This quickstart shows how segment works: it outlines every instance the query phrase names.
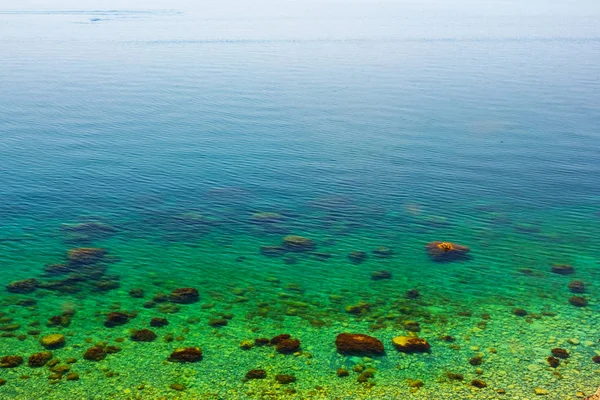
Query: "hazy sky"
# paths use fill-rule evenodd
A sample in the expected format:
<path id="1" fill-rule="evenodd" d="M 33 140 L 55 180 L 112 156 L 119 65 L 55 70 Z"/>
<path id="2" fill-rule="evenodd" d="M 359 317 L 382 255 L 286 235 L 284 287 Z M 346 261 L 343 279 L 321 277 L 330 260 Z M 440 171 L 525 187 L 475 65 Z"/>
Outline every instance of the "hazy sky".
<path id="1" fill-rule="evenodd" d="M 343 13 L 354 12 L 366 12 L 370 14 L 378 11 L 399 13 L 408 12 L 442 13 L 448 12 L 472 15 L 500 14 L 509 15 L 591 15 L 600 15 L 600 0 L 389 0 L 385 1 L 379 0 L 213 0 L 209 1 L 195 0 L 1 0 L 0 10 L 26 10 L 75 9 L 79 10 L 100 9 L 177 9 L 190 12 L 200 12 L 212 15 L 245 14 L 258 15 L 262 14 L 269 15 L 285 13 L 296 13 L 297 11 L 322 13 L 339 11 Z"/>

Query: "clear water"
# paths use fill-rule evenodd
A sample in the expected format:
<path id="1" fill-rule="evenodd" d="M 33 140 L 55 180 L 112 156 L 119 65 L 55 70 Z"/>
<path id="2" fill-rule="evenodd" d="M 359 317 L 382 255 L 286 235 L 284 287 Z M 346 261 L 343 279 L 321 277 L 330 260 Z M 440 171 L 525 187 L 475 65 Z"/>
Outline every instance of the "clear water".
<path id="1" fill-rule="evenodd" d="M 15 368 L 0 368 L 1 399 L 316 398 L 330 399 L 467 398 L 533 399 L 537 388 L 556 400 L 592 394 L 600 383 L 593 356 L 599 354 L 597 282 L 600 245 L 600 66 L 600 12 L 589 2 L 574 8 L 452 8 L 440 5 L 357 4 L 351 7 L 314 3 L 199 7 L 156 3 L 143 8 L 81 10 L 77 4 L 51 10 L 10 6 L 0 12 L 0 251 L 3 287 L 14 281 L 37 277 L 43 286 L 31 293 L 2 292 L 2 326 L 20 325 L 0 336 L 0 356 L 21 355 L 26 362 Z M 115 286 L 101 291 L 93 278 L 51 291 L 47 284 L 65 279 L 65 275 L 47 276 L 44 266 L 64 262 L 68 249 L 100 246 L 112 257 L 99 283 Z M 62 366 L 71 357 L 79 380 L 26 364 L 29 355 L 43 350 L 39 338 L 52 333 L 65 334 L 66 346 L 52 351 Z M 337 354 L 334 341 L 340 332 L 369 334 L 383 341 L 387 355 L 365 359 Z M 240 350 L 240 341 L 288 333 L 302 341 L 300 354 L 281 355 L 271 346 Z M 470 246 L 470 259 L 440 264 L 429 258 L 424 245 L 437 239 Z M 420 323 L 420 335 L 432 344 L 429 354 L 404 354 L 395 350 L 390 339 L 408 334 L 407 320 Z M 303 235 L 315 241 L 317 250 L 270 257 L 260 254 L 261 245 L 279 245 L 285 235 Z M 180 287 L 197 287 L 201 301 L 174 309 L 169 302 L 146 309 L 144 302 Z M 198 363 L 181 364 L 165 361 L 176 347 L 201 346 L 205 357 Z M 131 329 L 148 328 L 153 317 L 167 317 L 169 326 L 152 329 L 159 337 L 151 343 L 130 341 Z M 86 349 L 101 341 L 123 349 L 96 363 L 82 358 Z M 117 310 L 138 313 L 128 324 L 104 328 L 105 314 Z M 92 221 L 111 226 L 110 232 L 74 233 L 67 227 Z M 47 326 L 48 319 L 67 310 L 76 310 L 69 327 Z M 555 347 L 567 349 L 571 355 L 554 369 L 545 361 Z M 376 369 L 367 383 L 358 383 L 357 363 Z M 242 381 L 250 369 L 266 369 L 266 379 Z M 572 276 L 550 272 L 555 263 L 574 266 Z M 358 265 L 347 259 L 351 251 L 366 251 L 368 258 Z M 567 286 L 573 279 L 585 282 L 585 293 L 573 294 Z M 276 222 L 256 222 L 256 212 L 278 213 Z M 285 386 L 276 382 L 276 374 L 295 374 L 296 382 Z M 378 258 L 372 251 L 382 245 L 394 250 L 390 258 Z M 347 312 L 346 307 L 364 302 L 370 307 L 359 315 Z M 230 313 L 227 326 L 211 327 L 208 321 Z M 568 300 L 574 295 L 584 297 L 589 305 L 576 308 Z M 392 279 L 372 280 L 373 271 L 389 270 Z M 132 288 L 143 288 L 144 298 L 130 297 Z M 447 372 L 464 374 L 464 381 L 448 379 Z M 351 376 L 338 378 L 336 369 L 349 368 Z M 473 379 L 485 380 L 487 388 L 474 388 Z M 484 362 L 477 367 L 468 362 L 479 354 Z M 406 298 L 411 288 L 420 291 L 417 299 Z M 514 315 L 515 308 L 526 309 L 528 316 Z M 447 334 L 456 338 L 451 344 L 439 338 Z"/>

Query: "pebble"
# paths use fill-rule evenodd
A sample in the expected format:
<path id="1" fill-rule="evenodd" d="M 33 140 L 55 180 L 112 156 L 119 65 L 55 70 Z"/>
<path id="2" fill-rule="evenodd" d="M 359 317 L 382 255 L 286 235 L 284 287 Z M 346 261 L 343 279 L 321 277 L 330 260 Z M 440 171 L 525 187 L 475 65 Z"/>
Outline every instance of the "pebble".
<path id="1" fill-rule="evenodd" d="M 535 388 L 534 391 L 535 394 L 538 395 L 547 395 L 549 394 L 548 390 L 541 388 Z"/>

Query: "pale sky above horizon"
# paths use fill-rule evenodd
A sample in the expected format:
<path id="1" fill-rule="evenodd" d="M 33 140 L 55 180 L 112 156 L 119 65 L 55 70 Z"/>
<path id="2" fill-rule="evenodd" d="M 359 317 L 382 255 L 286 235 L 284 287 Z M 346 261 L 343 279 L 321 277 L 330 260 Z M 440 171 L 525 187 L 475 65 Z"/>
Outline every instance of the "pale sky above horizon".
<path id="1" fill-rule="evenodd" d="M 489 14 L 530 15 L 560 14 L 571 15 L 600 15 L 600 1 L 596 0 L 450 0 L 244 0 L 199 1 L 195 0 L 1 0 L 0 11 L 23 10 L 62 10 L 66 9 L 77 10 L 110 9 L 177 9 L 183 11 L 200 11 L 212 14 L 226 14 L 230 12 L 238 15 L 247 12 L 256 15 L 262 12 L 271 15 L 278 12 L 301 10 L 317 11 L 341 9 L 345 12 L 356 10 L 393 10 L 397 12 L 424 12 L 428 13 L 453 12 L 472 15 Z"/>

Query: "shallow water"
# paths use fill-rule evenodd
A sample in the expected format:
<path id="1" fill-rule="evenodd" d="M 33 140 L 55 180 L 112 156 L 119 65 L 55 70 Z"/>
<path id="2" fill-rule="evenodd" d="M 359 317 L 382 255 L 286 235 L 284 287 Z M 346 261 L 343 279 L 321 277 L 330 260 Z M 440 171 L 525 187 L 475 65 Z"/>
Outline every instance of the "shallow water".
<path id="1" fill-rule="evenodd" d="M 179 4 L 159 9 L 28 10 L 11 7 L 0 10 L 0 250 L 2 285 L 35 277 L 37 286 L 27 293 L 2 292 L 0 356 L 21 355 L 26 362 L 14 368 L 0 368 L 1 399 L 316 398 L 331 399 L 464 398 L 532 399 L 540 389 L 550 399 L 573 399 L 593 393 L 600 384 L 600 367 L 591 358 L 600 353 L 597 284 L 600 243 L 600 83 L 600 33 L 593 7 L 558 15 L 538 10 L 493 17 L 482 10 L 443 10 L 359 5 L 345 9 L 311 3 L 268 9 L 202 10 Z M 384 342 L 384 356 L 343 355 L 336 352 L 335 337 L 342 332 L 370 334 Z M 44 350 L 39 338 L 54 333 L 66 335 L 66 345 L 51 352 L 79 378 L 49 367 L 29 368 L 27 357 Z M 286 333 L 301 340 L 296 354 L 281 354 L 272 346 L 240 349 L 240 342 Z M 448 241 L 470 247 L 469 257 L 449 262 L 433 261 L 424 248 L 431 241 Z M 314 241 L 314 248 L 269 256 L 260 247 L 279 246 L 286 235 L 302 235 Z M 67 251 L 84 246 L 108 250 L 102 260 L 67 264 L 68 271 L 48 268 L 67 261 Z M 430 352 L 407 354 L 395 350 L 391 338 L 415 334 L 431 343 Z M 198 288 L 198 303 L 151 302 L 155 295 L 184 287 Z M 175 347 L 201 346 L 204 358 L 195 364 L 166 361 Z M 100 361 L 85 360 L 84 351 L 98 343 L 122 348 Z M 128 324 L 108 328 L 103 325 L 110 311 L 133 313 Z M 159 337 L 150 343 L 131 341 L 131 329 L 150 328 Z M 554 369 L 545 360 L 557 346 L 571 354 Z M 266 369 L 266 379 L 243 381 L 250 369 Z M 73 314 L 67 326 L 52 326 L 49 317 Z M 358 383 L 360 364 L 374 369 L 374 377 Z M 552 273 L 552 265 L 572 265 L 573 275 Z M 584 293 L 572 293 L 568 286 L 574 279 L 584 282 Z M 294 374 L 295 383 L 278 384 L 276 374 Z M 365 251 L 366 259 L 358 264 L 347 257 L 354 251 Z M 149 327 L 154 317 L 167 317 L 169 326 Z M 572 295 L 588 300 L 585 307 L 571 305 Z M 382 258 L 373 251 L 383 245 L 393 254 Z M 388 271 L 388 279 L 372 279 L 376 271 Z M 214 327 L 209 322 L 225 317 L 227 326 Z M 335 375 L 340 366 L 349 369 L 348 378 Z M 131 289 L 143 289 L 143 297 L 131 297 Z M 474 379 L 485 381 L 487 388 L 473 387 Z M 464 380 L 450 379 L 448 373 L 463 374 Z M 480 366 L 468 361 L 482 355 Z"/>

